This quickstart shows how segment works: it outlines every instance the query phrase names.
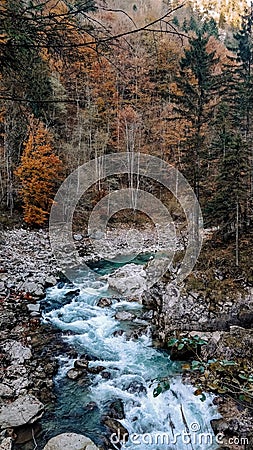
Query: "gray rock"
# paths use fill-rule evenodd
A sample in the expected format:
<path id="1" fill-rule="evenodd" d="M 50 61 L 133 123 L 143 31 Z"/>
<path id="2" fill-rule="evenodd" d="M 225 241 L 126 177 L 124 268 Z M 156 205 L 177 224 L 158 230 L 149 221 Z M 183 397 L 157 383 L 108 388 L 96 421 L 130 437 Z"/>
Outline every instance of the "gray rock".
<path id="1" fill-rule="evenodd" d="M 12 340 L 8 340 L 3 346 L 3 349 L 8 355 L 13 363 L 20 364 L 22 364 L 27 360 L 31 359 L 32 355 L 30 348 L 23 346 L 20 342 Z"/>
<path id="2" fill-rule="evenodd" d="M 13 364 L 9 365 L 5 372 L 5 375 L 11 379 L 18 376 L 19 377 L 25 376 L 27 374 L 27 370 L 24 364 L 18 364 L 14 359 Z"/>
<path id="3" fill-rule="evenodd" d="M 169 266 L 170 262 L 170 258 L 165 258 L 159 257 L 161 258 L 158 258 L 148 262 L 145 267 L 146 274 L 147 278 L 147 284 L 149 285 L 153 285 L 155 279 L 156 280 L 157 280 L 162 277 L 163 274 L 165 273 Z"/>
<path id="4" fill-rule="evenodd" d="M 82 435 L 74 433 L 63 433 L 63 434 L 56 436 L 49 441 L 46 445 L 43 450 L 99 450 L 97 446 L 88 438 Z"/>
<path id="5" fill-rule="evenodd" d="M 142 294 L 147 288 L 146 272 L 142 267 L 132 263 L 133 264 L 128 264 L 121 268 L 117 270 L 111 275 L 105 277 L 107 280 L 110 287 L 117 290 L 119 292 L 124 295 L 137 296 Z"/>
<path id="6" fill-rule="evenodd" d="M 14 380 L 10 380 L 10 388 L 14 391 L 16 396 L 19 395 L 21 395 L 27 392 L 27 389 L 29 385 L 29 381 L 27 377 L 18 377 L 18 378 Z"/>
<path id="7" fill-rule="evenodd" d="M 74 234 L 73 237 L 74 240 L 77 241 L 81 241 L 83 238 L 84 237 L 80 234 Z"/>
<path id="8" fill-rule="evenodd" d="M 32 317 L 36 317 L 40 316 L 40 313 L 38 312 L 31 312 L 30 315 Z"/>
<path id="9" fill-rule="evenodd" d="M 135 317 L 135 315 L 129 312 L 125 311 L 120 311 L 116 313 L 115 317 L 117 320 L 126 321 L 130 321 L 134 319 Z"/>
<path id="10" fill-rule="evenodd" d="M 29 312 L 33 313 L 32 312 L 40 313 L 40 304 L 28 304 L 27 307 L 29 311 Z"/>
<path id="11" fill-rule="evenodd" d="M 67 377 L 70 379 L 75 380 L 81 377 L 83 372 L 81 371 L 83 370 L 72 369 L 74 368 L 70 369 L 67 373 Z"/>
<path id="12" fill-rule="evenodd" d="M 55 286 L 57 283 L 57 279 L 53 276 L 47 276 L 45 279 L 45 284 L 48 286 Z"/>
<path id="13" fill-rule="evenodd" d="M 40 298 L 44 296 L 44 292 L 43 287 L 39 284 L 33 281 L 29 281 L 27 280 L 20 286 L 20 290 L 31 294 L 32 295 Z"/>
<path id="14" fill-rule="evenodd" d="M 36 290 L 34 291 L 33 296 L 35 297 L 42 298 L 46 295 L 45 294 L 44 290 L 42 286 L 38 285 Z"/>
<path id="15" fill-rule="evenodd" d="M 29 423 L 33 423 L 43 416 L 44 409 L 44 405 L 35 397 L 31 395 L 25 395 L 20 397 L 12 403 L 2 406 L 0 414 L 0 428 L 7 428 L 18 427 Z"/>
<path id="16" fill-rule="evenodd" d="M 3 398 L 11 398 L 13 395 L 13 390 L 7 385 L 3 383 L 0 383 L 0 397 Z"/>

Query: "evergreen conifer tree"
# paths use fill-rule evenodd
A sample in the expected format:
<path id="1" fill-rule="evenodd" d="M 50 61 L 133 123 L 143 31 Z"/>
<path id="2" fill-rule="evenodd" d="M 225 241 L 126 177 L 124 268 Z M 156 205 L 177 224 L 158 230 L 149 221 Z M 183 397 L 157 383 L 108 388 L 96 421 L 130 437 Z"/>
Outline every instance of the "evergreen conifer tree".
<path id="1" fill-rule="evenodd" d="M 250 12 L 243 17 L 241 29 L 234 35 L 235 43 L 234 47 L 230 49 L 235 53 L 235 56 L 229 56 L 231 64 L 227 67 L 229 76 L 228 77 L 228 83 L 227 96 L 234 112 L 234 125 L 241 131 L 245 138 L 251 135 L 252 121 L 253 93 L 253 44 L 252 40 L 253 24 L 253 9 L 251 8 Z"/>
<path id="2" fill-rule="evenodd" d="M 235 55 L 229 57 L 230 62 L 226 67 L 226 86 L 224 90 L 223 101 L 226 102 L 228 109 L 227 116 L 229 117 L 234 136 L 238 135 L 237 146 L 241 145 L 241 149 L 238 148 L 237 155 L 238 161 L 234 160 L 235 164 L 240 167 L 243 161 L 244 170 L 242 167 L 241 173 L 245 174 L 241 182 L 241 189 L 244 197 L 247 196 L 247 205 L 244 209 L 242 224 L 244 229 L 248 228 L 252 225 L 253 211 L 252 203 L 253 185 L 253 146 L 252 142 L 253 132 L 252 128 L 253 90 L 253 45 L 252 40 L 253 12 L 252 7 L 249 12 L 243 16 L 241 29 L 234 35 L 235 41 L 235 45 L 233 49 Z"/>
<path id="3" fill-rule="evenodd" d="M 194 189 L 198 199 L 200 196 L 201 180 L 205 178 L 205 147 L 206 137 L 208 133 L 208 126 L 213 116 L 216 103 L 216 94 L 218 93 L 220 84 L 220 77 L 214 74 L 215 65 L 219 62 L 214 52 L 208 53 L 207 49 L 208 37 L 201 32 L 198 32 L 197 36 L 189 39 L 189 48 L 185 49 L 184 55 L 181 60 L 179 74 L 176 79 L 176 89 L 172 98 L 175 104 L 174 109 L 179 119 L 184 119 L 188 125 L 185 130 L 185 139 L 180 143 L 182 155 L 182 165 L 181 169 Z"/>

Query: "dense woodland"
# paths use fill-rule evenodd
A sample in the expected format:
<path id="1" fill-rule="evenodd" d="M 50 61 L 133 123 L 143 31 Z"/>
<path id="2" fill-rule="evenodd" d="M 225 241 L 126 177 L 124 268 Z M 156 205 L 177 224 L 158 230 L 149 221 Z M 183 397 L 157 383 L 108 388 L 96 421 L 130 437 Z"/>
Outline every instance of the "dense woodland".
<path id="1" fill-rule="evenodd" d="M 25 223 L 32 226 L 46 225 L 53 197 L 60 183 L 71 171 L 92 158 L 114 152 L 143 152 L 160 157 L 178 168 L 185 176 L 195 191 L 202 208 L 206 227 L 217 227 L 220 242 L 234 242 L 235 261 L 238 265 L 240 242 L 249 242 L 253 218 L 252 192 L 253 188 L 253 151 L 252 128 L 253 80 L 252 9 L 243 1 L 216 0 L 188 1 L 183 5 L 181 1 L 143 1 L 109 0 L 96 3 L 92 0 L 1 0 L 0 69 L 0 198 L 2 213 L 10 220 L 14 213 L 23 211 Z M 126 180 L 112 180 L 100 183 L 93 191 L 94 202 Z M 175 202 L 170 197 L 171 213 L 177 214 Z M 149 185 L 150 189 L 159 196 L 158 187 Z M 86 199 L 87 210 L 93 203 Z"/>

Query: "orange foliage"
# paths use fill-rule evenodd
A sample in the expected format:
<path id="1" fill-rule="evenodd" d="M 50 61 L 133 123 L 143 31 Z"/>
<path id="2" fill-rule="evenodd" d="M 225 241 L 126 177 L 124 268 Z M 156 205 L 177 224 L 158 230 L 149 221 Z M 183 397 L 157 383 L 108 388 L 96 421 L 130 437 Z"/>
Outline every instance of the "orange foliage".
<path id="1" fill-rule="evenodd" d="M 208 53 L 215 51 L 215 55 L 217 59 L 217 63 L 215 65 L 213 69 L 213 73 L 216 74 L 221 74 L 225 64 L 226 66 L 228 62 L 228 55 L 232 56 L 233 54 L 232 52 L 227 49 L 224 43 L 219 41 L 213 36 L 211 36 L 207 44 L 206 48 Z"/>
<path id="2" fill-rule="evenodd" d="M 43 225 L 46 221 L 52 204 L 56 186 L 56 181 L 61 179 L 61 174 L 62 164 L 58 156 L 53 153 L 53 145 L 52 147 L 53 137 L 41 121 L 32 119 L 31 121 L 29 134 L 21 160 L 20 166 L 16 169 L 15 173 L 21 182 L 20 194 L 23 200 L 24 218 L 25 222 L 32 225 Z"/>

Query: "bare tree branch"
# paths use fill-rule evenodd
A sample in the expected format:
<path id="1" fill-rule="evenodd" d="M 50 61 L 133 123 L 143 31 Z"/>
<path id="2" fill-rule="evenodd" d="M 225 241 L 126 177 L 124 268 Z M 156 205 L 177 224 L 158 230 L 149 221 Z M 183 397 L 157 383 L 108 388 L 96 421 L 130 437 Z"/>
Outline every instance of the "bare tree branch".
<path id="1" fill-rule="evenodd" d="M 169 31 L 160 29 L 160 30 L 155 29 L 151 28 L 155 25 L 164 23 L 167 17 L 183 7 L 183 4 L 170 10 L 162 16 L 147 24 L 141 27 L 135 28 L 134 29 L 113 35 L 104 37 L 94 37 L 89 29 L 88 31 L 86 26 L 79 27 L 79 31 L 83 31 L 86 35 L 90 35 L 93 40 L 88 41 L 84 42 L 71 42 L 70 44 L 62 43 L 56 43 L 56 44 L 48 42 L 46 43 L 14 43 L 16 42 L 11 43 L 12 47 L 16 47 L 35 48 L 60 48 L 62 49 L 77 48 L 95 45 L 100 45 L 132 35 L 137 33 L 150 31 L 153 32 L 162 32 L 170 34 L 177 35 L 180 37 L 186 37 L 186 35 L 178 31 L 170 24 L 172 30 Z M 95 23 L 99 21 L 91 16 L 83 15 L 90 21 Z M 59 18 L 62 14 L 49 16 L 47 17 L 51 19 L 57 17 Z"/>

